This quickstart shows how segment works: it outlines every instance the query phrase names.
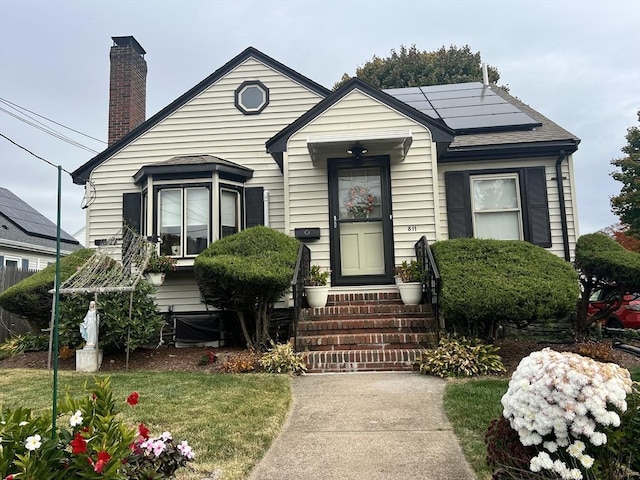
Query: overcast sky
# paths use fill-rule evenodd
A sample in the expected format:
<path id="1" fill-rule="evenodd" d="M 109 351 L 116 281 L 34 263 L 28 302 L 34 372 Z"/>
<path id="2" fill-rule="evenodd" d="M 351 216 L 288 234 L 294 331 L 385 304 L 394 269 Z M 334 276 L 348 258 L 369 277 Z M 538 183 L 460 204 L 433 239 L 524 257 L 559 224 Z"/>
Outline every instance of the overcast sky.
<path id="1" fill-rule="evenodd" d="M 107 140 L 109 56 L 112 36 L 134 35 L 147 52 L 147 117 L 151 116 L 250 45 L 330 89 L 345 71 L 351 74 L 374 55 L 387 56 L 392 48 L 415 43 L 420 50 L 435 50 L 442 46 L 469 44 L 472 50 L 481 52 L 483 60 L 499 69 L 502 84 L 508 84 L 513 94 L 582 139 L 574 160 L 581 233 L 588 233 L 617 222 L 610 209 L 609 198 L 619 192 L 621 184 L 610 178 L 610 160 L 621 156 L 627 127 L 637 124 L 636 112 L 640 107 L 640 0 L 545 0 L 339 1 L 326 0 L 256 1 L 136 1 L 0 0 L 0 97 L 98 139 Z M 55 222 L 57 170 L 0 138 L 0 186 L 8 189 Z M 71 172 L 96 155 L 52 137 L 0 110 L 0 132 L 43 158 Z M 63 175 L 62 227 L 72 235 L 85 224 L 85 214 L 80 205 L 84 189 Z M 106 145 L 56 126 L 59 131 L 93 150 L 102 151 Z M 0 108 L 16 113 L 2 102 Z"/>

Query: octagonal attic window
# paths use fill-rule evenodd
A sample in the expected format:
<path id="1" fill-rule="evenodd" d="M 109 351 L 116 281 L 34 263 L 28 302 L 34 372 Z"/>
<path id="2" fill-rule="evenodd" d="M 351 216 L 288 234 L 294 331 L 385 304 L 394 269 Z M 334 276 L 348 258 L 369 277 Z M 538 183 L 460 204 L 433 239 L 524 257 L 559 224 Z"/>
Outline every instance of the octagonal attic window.
<path id="1" fill-rule="evenodd" d="M 246 115 L 259 114 L 269 104 L 269 92 L 267 87 L 259 81 L 244 81 L 235 92 L 235 104 L 238 109 Z"/>

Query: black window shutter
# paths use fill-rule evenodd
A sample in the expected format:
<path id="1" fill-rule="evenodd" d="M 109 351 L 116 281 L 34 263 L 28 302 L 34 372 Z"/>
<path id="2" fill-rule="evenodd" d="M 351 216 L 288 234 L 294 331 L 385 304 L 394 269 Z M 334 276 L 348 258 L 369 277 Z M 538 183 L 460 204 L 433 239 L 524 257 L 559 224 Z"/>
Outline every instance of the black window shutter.
<path id="1" fill-rule="evenodd" d="M 246 228 L 260 225 L 264 225 L 264 206 L 263 197 L 264 187 L 249 187 L 245 189 L 245 222 Z"/>
<path id="2" fill-rule="evenodd" d="M 543 247 L 551 247 L 552 245 L 546 184 L 545 167 L 532 167 L 522 169 L 524 188 L 523 196 L 524 202 L 525 239 L 531 243 Z"/>
<path id="3" fill-rule="evenodd" d="M 123 224 L 127 226 L 137 233 L 141 233 L 142 194 L 139 192 L 135 193 L 123 193 Z"/>
<path id="4" fill-rule="evenodd" d="M 22 259 L 22 270 L 28 270 L 29 268 L 29 260 L 27 259 Z"/>
<path id="5" fill-rule="evenodd" d="M 3 268 L 4 266 L 4 256 L 0 255 L 0 268 Z"/>
<path id="6" fill-rule="evenodd" d="M 458 238 L 465 238 L 473 236 L 473 231 L 471 211 L 469 176 L 467 172 L 445 172 L 445 188 L 447 215 L 449 234 L 449 239 Z"/>

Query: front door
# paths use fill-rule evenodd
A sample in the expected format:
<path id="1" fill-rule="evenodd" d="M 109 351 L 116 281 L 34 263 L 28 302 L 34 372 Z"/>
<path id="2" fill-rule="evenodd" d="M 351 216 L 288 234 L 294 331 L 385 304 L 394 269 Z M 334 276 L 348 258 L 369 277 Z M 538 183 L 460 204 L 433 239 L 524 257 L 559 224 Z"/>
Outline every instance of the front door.
<path id="1" fill-rule="evenodd" d="M 330 159 L 328 172 L 329 178 L 329 200 L 332 284 L 337 286 L 346 285 L 384 284 L 393 282 L 393 245 L 389 165 L 389 157 L 373 157 L 361 159 Z"/>

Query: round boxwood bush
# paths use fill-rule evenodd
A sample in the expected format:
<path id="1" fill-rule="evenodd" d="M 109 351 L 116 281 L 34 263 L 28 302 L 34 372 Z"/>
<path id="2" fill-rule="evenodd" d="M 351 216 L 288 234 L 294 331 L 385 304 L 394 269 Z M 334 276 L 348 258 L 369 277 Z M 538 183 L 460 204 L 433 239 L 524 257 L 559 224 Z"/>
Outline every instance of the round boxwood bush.
<path id="1" fill-rule="evenodd" d="M 530 323 L 563 318 L 575 310 L 579 294 L 578 274 L 571 265 L 552 253 L 527 242 L 477 239 L 454 239 L 434 243 L 432 249 L 440 272 L 442 285 L 440 300 L 441 310 L 448 328 L 474 336 L 487 332 L 489 328 L 499 322 L 524 326 Z"/>
<path id="2" fill-rule="evenodd" d="M 290 287 L 300 242 L 295 239 L 268 227 L 254 227 L 215 242 L 211 245 L 196 258 L 194 266 L 195 277 L 205 302 L 218 308 L 234 312 L 241 325 L 246 342 L 249 346 L 259 349 L 268 346 L 268 333 L 270 312 L 274 304 Z"/>

